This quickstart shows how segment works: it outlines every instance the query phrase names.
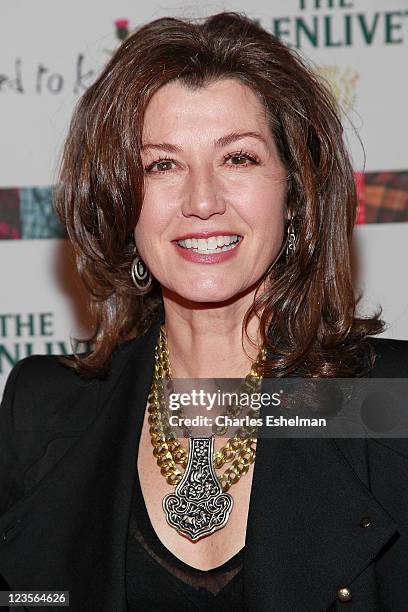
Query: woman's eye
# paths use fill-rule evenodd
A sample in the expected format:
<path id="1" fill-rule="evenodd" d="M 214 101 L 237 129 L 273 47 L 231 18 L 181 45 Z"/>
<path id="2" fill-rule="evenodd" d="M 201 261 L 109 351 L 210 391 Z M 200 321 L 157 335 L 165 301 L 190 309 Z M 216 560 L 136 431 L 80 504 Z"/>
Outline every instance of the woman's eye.
<path id="1" fill-rule="evenodd" d="M 227 154 L 224 158 L 225 162 L 230 161 L 232 162 L 227 165 L 240 166 L 244 166 L 244 167 L 249 165 L 258 163 L 259 160 L 252 155 L 242 152 L 231 154 Z"/>
<path id="2" fill-rule="evenodd" d="M 172 169 L 171 164 L 174 164 L 174 161 L 170 160 L 166 160 L 162 159 L 164 160 L 159 160 L 154 162 L 146 167 L 146 172 L 152 172 L 163 173 L 167 171 Z"/>

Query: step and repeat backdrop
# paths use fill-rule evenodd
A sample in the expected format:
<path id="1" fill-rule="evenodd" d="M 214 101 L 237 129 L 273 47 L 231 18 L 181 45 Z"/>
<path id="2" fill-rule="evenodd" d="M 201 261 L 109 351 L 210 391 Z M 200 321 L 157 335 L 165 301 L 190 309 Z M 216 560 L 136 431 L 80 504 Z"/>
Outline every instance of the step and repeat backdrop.
<path id="1" fill-rule="evenodd" d="M 59 155 L 74 105 L 124 38 L 142 23 L 161 16 L 202 17 L 223 10 L 241 10 L 298 50 L 331 85 L 343 109 L 345 133 L 353 158 L 360 205 L 353 246 L 357 263 L 356 291 L 361 292 L 360 312 L 369 312 L 381 305 L 388 327 L 385 336 L 408 340 L 408 80 L 407 63 L 408 41 L 408 0 L 263 0 L 224 2 L 155 2 L 76 0 L 2 0 L 0 7 L 0 247 L 1 285 L 0 314 L 0 396 L 9 370 L 21 358 L 34 353 L 70 353 L 77 338 L 84 338 L 89 328 L 87 297 L 77 276 L 69 243 L 53 212 L 52 191 Z"/>

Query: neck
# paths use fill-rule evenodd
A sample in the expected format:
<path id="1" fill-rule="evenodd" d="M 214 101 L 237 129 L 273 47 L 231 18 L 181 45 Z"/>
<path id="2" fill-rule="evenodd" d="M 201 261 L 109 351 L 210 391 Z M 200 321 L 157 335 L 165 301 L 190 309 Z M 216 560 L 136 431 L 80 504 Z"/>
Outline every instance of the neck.
<path id="1" fill-rule="evenodd" d="M 199 304 L 197 309 L 175 300 L 165 289 L 163 295 L 167 341 L 173 378 L 244 378 L 249 372 L 258 355 L 261 344 L 259 330 L 259 320 L 254 316 L 250 321 L 247 329 L 249 338 L 256 343 L 253 345 L 242 332 L 242 324 L 245 314 L 253 300 L 253 295 L 246 296 L 229 304 Z"/>

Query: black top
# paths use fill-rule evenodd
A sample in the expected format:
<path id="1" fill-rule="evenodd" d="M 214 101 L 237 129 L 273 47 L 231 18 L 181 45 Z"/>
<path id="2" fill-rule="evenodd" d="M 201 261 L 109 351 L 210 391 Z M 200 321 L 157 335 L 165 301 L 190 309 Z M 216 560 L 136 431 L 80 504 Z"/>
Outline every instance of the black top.
<path id="1" fill-rule="evenodd" d="M 243 584 L 242 577 L 243 549 L 221 566 L 207 571 L 196 569 L 181 561 L 166 548 L 159 539 L 150 521 L 144 501 L 137 472 L 136 475 L 128 535 L 126 561 L 126 590 L 129 612 L 147 610 L 151 612 L 187 612 L 200 611 L 223 612 L 227 610 L 238 612 L 243 611 Z"/>

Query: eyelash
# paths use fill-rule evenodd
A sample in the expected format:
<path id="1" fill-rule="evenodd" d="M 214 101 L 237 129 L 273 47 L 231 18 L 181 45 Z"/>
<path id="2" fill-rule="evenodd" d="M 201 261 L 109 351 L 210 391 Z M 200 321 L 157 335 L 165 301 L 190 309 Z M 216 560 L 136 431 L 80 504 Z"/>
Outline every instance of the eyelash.
<path id="1" fill-rule="evenodd" d="M 252 154 L 250 154 L 242 150 L 235 152 L 231 153 L 227 153 L 223 158 L 225 162 L 232 158 L 237 157 L 244 157 L 249 161 L 254 164 L 261 163 L 258 157 Z M 163 162 L 168 162 L 177 163 L 173 159 L 165 157 L 161 157 L 145 167 L 145 172 L 149 173 L 156 164 Z M 231 164 L 235 168 L 245 167 L 244 168 L 248 167 L 247 163 L 243 164 Z M 168 172 L 168 170 L 157 171 L 158 174 Z"/>

